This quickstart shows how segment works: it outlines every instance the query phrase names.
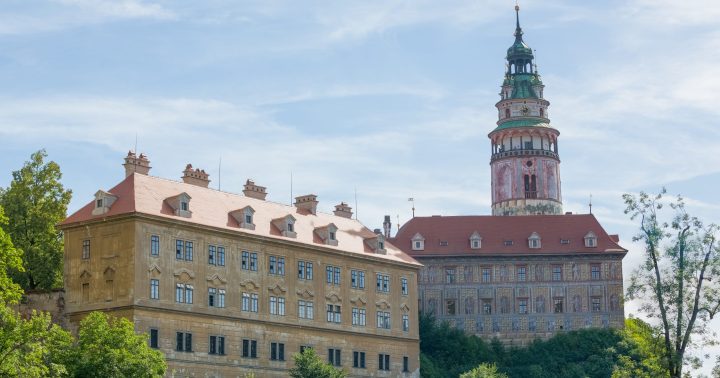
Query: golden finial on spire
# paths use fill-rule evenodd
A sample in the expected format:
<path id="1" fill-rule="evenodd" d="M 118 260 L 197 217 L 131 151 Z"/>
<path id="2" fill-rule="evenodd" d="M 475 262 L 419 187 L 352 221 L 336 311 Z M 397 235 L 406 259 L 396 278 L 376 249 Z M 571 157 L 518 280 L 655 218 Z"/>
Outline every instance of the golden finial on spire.
<path id="1" fill-rule="evenodd" d="M 519 6 L 518 0 L 516 0 L 515 8 L 516 12 L 519 11 L 520 7 Z"/>

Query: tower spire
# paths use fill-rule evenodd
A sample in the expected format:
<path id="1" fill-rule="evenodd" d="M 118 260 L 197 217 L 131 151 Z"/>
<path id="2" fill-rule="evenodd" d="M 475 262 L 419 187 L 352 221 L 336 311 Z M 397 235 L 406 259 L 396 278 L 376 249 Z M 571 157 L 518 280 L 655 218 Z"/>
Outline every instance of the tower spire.
<path id="1" fill-rule="evenodd" d="M 517 2 L 516 3 L 515 7 L 516 15 L 516 30 L 514 34 L 515 38 L 516 36 L 516 41 L 519 40 L 521 41 L 523 32 L 520 26 L 519 17 L 519 12 L 520 8 Z"/>

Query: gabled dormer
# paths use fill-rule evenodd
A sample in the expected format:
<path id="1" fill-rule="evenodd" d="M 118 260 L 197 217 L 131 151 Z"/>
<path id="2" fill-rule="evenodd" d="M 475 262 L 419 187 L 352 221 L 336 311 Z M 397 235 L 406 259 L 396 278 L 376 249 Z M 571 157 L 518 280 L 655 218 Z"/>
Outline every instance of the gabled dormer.
<path id="1" fill-rule="evenodd" d="M 537 232 L 533 232 L 528 238 L 528 247 L 532 249 L 537 249 L 541 248 L 541 239 L 538 233 Z"/>
<path id="2" fill-rule="evenodd" d="M 272 220 L 272 224 L 280 230 L 282 236 L 293 238 L 297 237 L 294 225 L 296 221 L 296 218 L 289 214 L 283 217 L 277 218 Z"/>
<path id="3" fill-rule="evenodd" d="M 329 245 L 338 246 L 337 233 L 338 228 L 332 223 L 325 226 L 316 228 L 315 233 L 323 240 L 324 244 Z"/>
<path id="4" fill-rule="evenodd" d="M 420 233 L 416 233 L 412 238 L 411 240 L 412 246 L 412 250 L 419 251 L 425 250 L 424 249 L 425 239 Z"/>
<path id="5" fill-rule="evenodd" d="M 229 214 L 239 223 L 239 227 L 251 230 L 255 229 L 254 219 L 254 215 L 255 211 L 251 206 L 246 206 L 240 209 L 232 211 Z"/>
<path id="6" fill-rule="evenodd" d="M 175 215 L 183 217 L 189 218 L 193 215 L 190 209 L 190 202 L 191 198 L 185 191 L 175 196 L 170 197 L 165 200 L 166 203 L 173 208 Z"/>
<path id="7" fill-rule="evenodd" d="M 471 249 L 480 249 L 482 245 L 482 238 L 479 233 L 476 230 L 471 236 L 470 234 L 469 240 Z"/>
<path id="8" fill-rule="evenodd" d="M 102 190 L 98 190 L 95 194 L 94 207 L 92 211 L 92 215 L 99 215 L 106 214 L 110 209 L 118 197 L 108 192 Z"/>
<path id="9" fill-rule="evenodd" d="M 598 247 L 597 246 L 597 237 L 595 233 L 591 231 L 584 236 L 584 241 L 585 247 L 592 248 Z"/>
<path id="10" fill-rule="evenodd" d="M 385 247 L 385 237 L 381 234 L 375 234 L 374 236 L 365 238 L 365 243 L 372 249 L 374 253 L 379 254 L 386 255 L 387 251 Z"/>

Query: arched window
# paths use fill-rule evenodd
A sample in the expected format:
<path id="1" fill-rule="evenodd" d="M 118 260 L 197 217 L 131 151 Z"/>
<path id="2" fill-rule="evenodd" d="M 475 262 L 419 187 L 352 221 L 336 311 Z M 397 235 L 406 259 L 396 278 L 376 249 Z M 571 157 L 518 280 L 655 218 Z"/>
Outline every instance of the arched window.
<path id="1" fill-rule="evenodd" d="M 540 117 L 544 117 L 544 110 L 545 109 L 541 108 L 539 110 Z"/>
<path id="2" fill-rule="evenodd" d="M 505 111 L 505 117 L 508 118 L 511 116 L 511 113 L 509 108 L 506 108 Z"/>

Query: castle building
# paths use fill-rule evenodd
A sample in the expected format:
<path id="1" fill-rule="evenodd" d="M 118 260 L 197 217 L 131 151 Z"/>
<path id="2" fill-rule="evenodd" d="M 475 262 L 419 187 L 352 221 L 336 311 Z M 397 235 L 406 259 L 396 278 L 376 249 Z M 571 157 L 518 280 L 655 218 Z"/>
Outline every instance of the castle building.
<path id="1" fill-rule="evenodd" d="M 98 310 L 130 319 L 138 332 L 148 332 L 150 346 L 164 352 L 173 376 L 240 377 L 251 372 L 258 377 L 286 377 L 294 353 L 311 346 L 329 363 L 344 368 L 352 377 L 419 377 L 419 352 L 417 279 L 419 263 L 401 250 L 387 243 L 382 232 L 371 231 L 352 218 L 352 208 L 341 202 L 331 215 L 318 210 L 317 195 L 297 196 L 294 207 L 266 201 L 266 188 L 247 180 L 243 196 L 210 189 L 208 173 L 187 165 L 181 182 L 150 176 L 150 163 L 146 156 L 129 153 L 125 160 L 126 178 L 110 190 L 97 190 L 94 199 L 60 224 L 64 234 L 65 315 L 74 328 L 88 312 Z"/>
<path id="2" fill-rule="evenodd" d="M 492 216 L 446 216 L 414 217 L 400 228 L 390 241 L 424 265 L 420 272 L 418 287 L 421 310 L 470 333 L 485 337 L 497 337 L 506 343 L 523 344 L 536 338 L 547 338 L 558 332 L 588 327 L 622 327 L 624 319 L 623 301 L 622 260 L 627 251 L 618 244 L 618 236 L 608 234 L 593 215 L 563 213 L 562 204 L 558 144 L 559 131 L 551 126 L 548 114 L 549 103 L 543 96 L 544 85 L 534 63 L 533 50 L 524 42 L 519 20 L 519 7 L 516 6 L 515 41 L 507 52 L 507 68 L 501 88 L 496 127 L 489 134 L 491 145 L 490 166 L 491 170 Z"/>

